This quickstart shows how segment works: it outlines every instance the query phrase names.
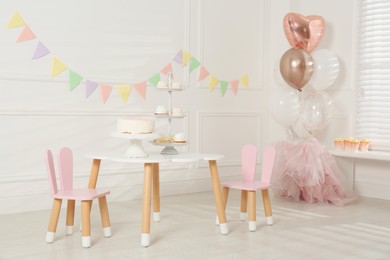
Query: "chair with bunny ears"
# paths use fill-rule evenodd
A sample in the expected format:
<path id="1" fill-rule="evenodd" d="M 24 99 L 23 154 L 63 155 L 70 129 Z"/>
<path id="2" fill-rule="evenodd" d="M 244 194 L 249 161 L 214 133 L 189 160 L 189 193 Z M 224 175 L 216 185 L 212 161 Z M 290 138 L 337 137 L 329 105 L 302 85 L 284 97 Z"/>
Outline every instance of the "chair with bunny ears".
<path id="1" fill-rule="evenodd" d="M 104 237 L 111 237 L 111 229 L 106 197 L 110 192 L 109 190 L 84 188 L 78 189 L 73 189 L 73 154 L 70 148 L 65 147 L 60 150 L 58 157 L 58 164 L 61 190 L 58 190 L 52 152 L 48 149 L 45 154 L 45 160 L 50 184 L 51 192 L 53 199 L 53 203 L 50 220 L 46 237 L 46 241 L 51 244 L 54 240 L 56 230 L 62 202 L 62 200 L 67 200 L 66 233 L 70 236 L 73 232 L 75 205 L 75 201 L 81 201 L 81 207 L 82 215 L 81 219 L 82 225 L 82 247 L 87 248 L 91 246 L 90 225 L 90 213 L 92 201 L 97 198 L 99 202 L 100 211 L 103 228 Z"/>
<path id="2" fill-rule="evenodd" d="M 249 209 L 249 217 L 248 226 L 250 231 L 256 231 L 256 190 L 262 190 L 262 195 L 267 225 L 273 225 L 272 212 L 268 190 L 271 185 L 271 180 L 276 154 L 275 146 L 269 146 L 265 148 L 262 163 L 261 181 L 256 181 L 255 176 L 258 153 L 256 146 L 249 144 L 245 144 L 241 150 L 242 166 L 242 179 L 238 181 L 231 181 L 222 183 L 225 207 L 226 207 L 229 191 L 231 189 L 236 189 L 241 190 L 241 206 L 240 219 L 245 221 L 247 213 L 247 206 Z"/>

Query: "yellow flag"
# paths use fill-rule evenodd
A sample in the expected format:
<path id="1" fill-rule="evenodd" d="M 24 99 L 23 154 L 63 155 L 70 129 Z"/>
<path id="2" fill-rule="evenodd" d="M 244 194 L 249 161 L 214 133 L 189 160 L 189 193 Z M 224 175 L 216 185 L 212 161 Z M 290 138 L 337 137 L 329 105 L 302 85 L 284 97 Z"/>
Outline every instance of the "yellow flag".
<path id="1" fill-rule="evenodd" d="M 212 92 L 214 88 L 215 88 L 219 81 L 215 76 L 211 75 L 210 78 L 210 92 Z"/>
<path id="2" fill-rule="evenodd" d="M 189 61 L 192 57 L 193 56 L 189 53 L 185 51 L 182 51 L 182 66 L 184 67 Z"/>
<path id="3" fill-rule="evenodd" d="M 124 103 L 126 103 L 131 92 L 131 86 L 129 85 L 119 85 L 121 86 L 117 86 L 116 89 L 120 95 Z"/>
<path id="4" fill-rule="evenodd" d="M 240 77 L 240 82 L 247 88 L 249 88 L 249 84 L 248 75 L 245 75 Z"/>
<path id="5" fill-rule="evenodd" d="M 60 73 L 64 72 L 67 68 L 67 66 L 61 62 L 61 61 L 54 57 L 53 56 L 52 63 L 52 77 L 55 77 L 59 75 Z"/>
<path id="6" fill-rule="evenodd" d="M 7 25 L 7 29 L 18 27 L 24 26 L 26 25 L 24 21 L 18 12 L 15 12 L 14 16 L 11 19 Z"/>

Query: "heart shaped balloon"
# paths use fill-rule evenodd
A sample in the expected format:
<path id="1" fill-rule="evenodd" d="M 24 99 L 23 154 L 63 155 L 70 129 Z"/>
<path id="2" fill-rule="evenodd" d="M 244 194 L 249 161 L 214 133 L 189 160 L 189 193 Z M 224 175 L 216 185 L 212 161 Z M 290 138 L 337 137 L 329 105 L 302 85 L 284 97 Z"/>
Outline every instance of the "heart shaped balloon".
<path id="1" fill-rule="evenodd" d="M 319 44 L 324 32 L 325 28 L 325 20 L 320 16 L 310 15 L 312 16 L 305 16 L 295 13 L 289 13 L 285 15 L 283 22 L 284 32 L 286 36 L 288 41 L 293 48 L 298 49 L 304 49 L 308 52 L 310 52 L 316 48 Z"/>

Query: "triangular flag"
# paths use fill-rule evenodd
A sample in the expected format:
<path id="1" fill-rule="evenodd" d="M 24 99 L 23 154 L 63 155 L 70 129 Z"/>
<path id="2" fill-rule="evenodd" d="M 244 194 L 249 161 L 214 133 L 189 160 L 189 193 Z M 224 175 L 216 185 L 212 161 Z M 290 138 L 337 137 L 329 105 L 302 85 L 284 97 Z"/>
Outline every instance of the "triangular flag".
<path id="1" fill-rule="evenodd" d="M 189 53 L 185 51 L 182 51 L 182 66 L 184 67 L 192 57 L 193 56 Z"/>
<path id="2" fill-rule="evenodd" d="M 249 86 L 248 75 L 243 75 L 245 76 L 241 76 L 240 79 L 241 83 L 247 88 L 249 88 Z"/>
<path id="3" fill-rule="evenodd" d="M 183 57 L 183 53 L 181 49 L 178 54 L 175 56 L 173 60 L 177 63 L 181 65 L 182 63 Z"/>
<path id="4" fill-rule="evenodd" d="M 98 86 L 98 83 L 93 82 L 88 80 L 86 80 L 86 98 L 87 98 L 95 91 Z"/>
<path id="5" fill-rule="evenodd" d="M 157 86 L 157 85 L 161 78 L 159 73 L 157 73 L 155 74 L 148 79 L 148 82 L 152 84 L 153 86 Z"/>
<path id="6" fill-rule="evenodd" d="M 226 81 L 220 81 L 220 88 L 222 96 L 224 96 L 226 92 L 228 86 L 228 82 Z"/>
<path id="7" fill-rule="evenodd" d="M 209 73 L 202 65 L 200 69 L 198 81 L 200 81 L 207 77 L 209 74 Z"/>
<path id="8" fill-rule="evenodd" d="M 189 73 L 190 73 L 196 69 L 196 68 L 200 66 L 200 62 L 196 59 L 193 57 L 192 57 L 189 62 Z"/>
<path id="9" fill-rule="evenodd" d="M 234 80 L 230 82 L 231 84 L 234 95 L 237 95 L 238 89 L 239 80 Z"/>
<path id="10" fill-rule="evenodd" d="M 67 69 L 67 66 L 64 64 L 58 59 L 54 57 L 53 56 L 52 63 L 52 77 L 53 77 L 57 76 L 63 72 Z"/>
<path id="11" fill-rule="evenodd" d="M 210 78 L 210 92 L 212 92 L 215 87 L 216 87 L 219 81 L 215 76 L 211 75 Z"/>
<path id="12" fill-rule="evenodd" d="M 124 103 L 126 103 L 131 92 L 131 86 L 129 85 L 119 85 L 121 86 L 117 86 L 116 89 L 119 93 L 119 94 L 121 97 Z"/>
<path id="13" fill-rule="evenodd" d="M 77 73 L 71 70 L 69 70 L 69 87 L 70 91 L 71 91 L 79 85 L 83 79 L 84 78 Z"/>
<path id="14" fill-rule="evenodd" d="M 162 74 L 167 75 L 168 75 L 168 73 L 173 71 L 172 68 L 172 64 L 170 63 L 164 67 L 161 71 Z"/>
<path id="15" fill-rule="evenodd" d="M 20 42 L 32 40 L 36 38 L 35 34 L 34 34 L 28 26 L 25 26 L 25 27 L 17 40 L 17 42 Z"/>
<path id="16" fill-rule="evenodd" d="M 15 13 L 7 25 L 8 26 L 5 28 L 11 29 L 9 28 L 14 28 L 24 26 L 26 25 L 24 21 L 18 12 L 15 12 Z"/>
<path id="17" fill-rule="evenodd" d="M 105 103 L 110 95 L 110 94 L 112 90 L 112 86 L 108 85 L 105 85 L 101 84 L 100 87 L 101 92 L 101 96 L 103 103 Z"/>
<path id="18" fill-rule="evenodd" d="M 37 59 L 42 57 L 50 53 L 48 49 L 40 42 L 38 42 L 36 49 L 33 55 L 32 59 Z"/>
<path id="19" fill-rule="evenodd" d="M 135 84 L 134 87 L 139 94 L 145 99 L 146 93 L 146 81 L 143 81 L 143 82 Z"/>

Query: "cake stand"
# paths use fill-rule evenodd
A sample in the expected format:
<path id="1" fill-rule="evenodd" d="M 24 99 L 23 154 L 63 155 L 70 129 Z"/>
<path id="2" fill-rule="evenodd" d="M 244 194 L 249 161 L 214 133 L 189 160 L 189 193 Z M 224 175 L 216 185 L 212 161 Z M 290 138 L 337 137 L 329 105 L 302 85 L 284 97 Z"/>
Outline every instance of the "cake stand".
<path id="1" fill-rule="evenodd" d="M 161 136 L 162 135 L 158 133 L 142 134 L 124 134 L 115 132 L 110 135 L 117 138 L 120 138 L 129 140 L 129 146 L 124 155 L 125 157 L 136 158 L 144 158 L 148 157 L 148 155 L 145 151 L 142 145 L 142 141 L 144 140 L 148 140 L 157 138 Z"/>
<path id="2" fill-rule="evenodd" d="M 175 148 L 175 146 L 183 146 L 188 144 L 188 142 L 181 143 L 171 142 L 156 142 L 154 141 L 151 143 L 157 146 L 165 146 L 165 148 L 160 152 L 161 154 L 170 155 L 174 155 L 178 154 L 178 152 Z"/>

